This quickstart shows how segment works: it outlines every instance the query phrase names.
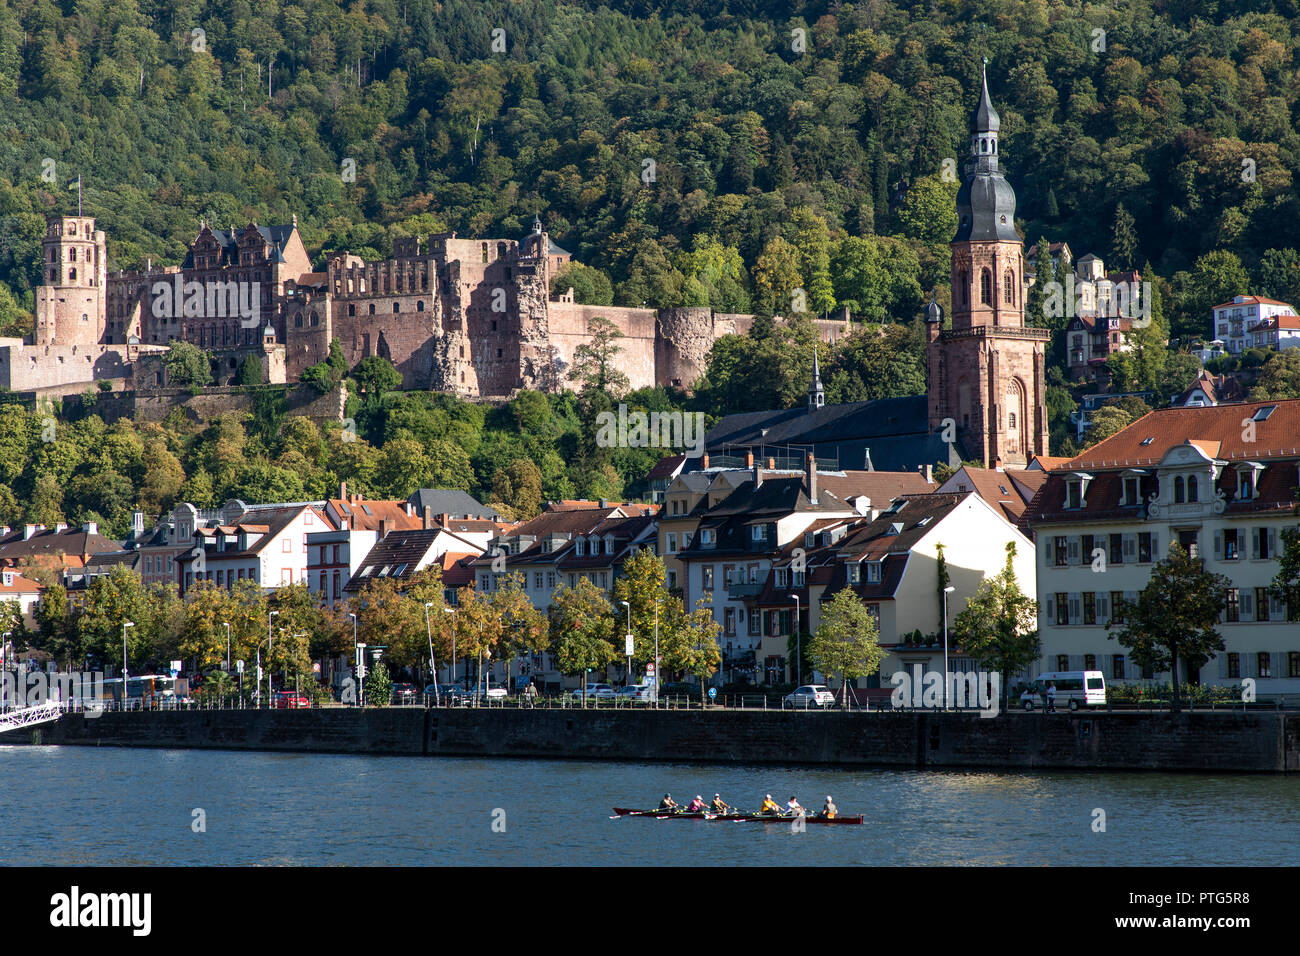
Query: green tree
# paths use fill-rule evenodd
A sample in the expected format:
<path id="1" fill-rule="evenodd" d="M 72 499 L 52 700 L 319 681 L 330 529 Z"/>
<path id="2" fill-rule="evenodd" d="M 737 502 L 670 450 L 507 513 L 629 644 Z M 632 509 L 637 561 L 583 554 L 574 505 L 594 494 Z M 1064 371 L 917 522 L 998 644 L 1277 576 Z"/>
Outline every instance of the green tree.
<path id="1" fill-rule="evenodd" d="M 1262 367 L 1256 384 L 1249 393 L 1249 401 L 1274 401 L 1300 398 L 1300 349 L 1287 349 L 1279 352 L 1271 353 L 1268 359 Z"/>
<path id="2" fill-rule="evenodd" d="M 602 306 L 612 306 L 614 301 L 613 286 L 608 276 L 600 269 L 572 261 L 562 268 L 550 281 L 550 295 L 556 299 L 572 288 L 574 295 L 574 301 L 578 303 Z"/>
<path id="3" fill-rule="evenodd" d="M 193 344 L 180 340 L 175 340 L 161 359 L 166 372 L 168 384 L 178 387 L 202 387 L 212 384 L 212 379 L 208 353 Z"/>
<path id="4" fill-rule="evenodd" d="M 1300 529 L 1289 527 L 1281 531 L 1282 550 L 1279 556 L 1279 569 L 1272 581 L 1271 593 L 1286 604 L 1288 621 L 1300 621 Z"/>
<path id="5" fill-rule="evenodd" d="M 843 679 L 843 704 L 847 706 L 847 689 L 850 682 L 876 673 L 884 656 L 879 643 L 879 631 L 877 622 L 864 601 L 850 589 L 843 589 L 836 593 L 830 602 L 823 604 L 820 623 L 814 636 L 809 643 L 809 656 L 817 668 L 825 673 L 838 673 Z"/>
<path id="6" fill-rule="evenodd" d="M 1111 237 L 1111 258 L 1115 266 L 1120 270 L 1128 270 L 1134 268 L 1138 251 L 1138 241 L 1135 220 L 1121 202 L 1116 207 Z"/>
<path id="7" fill-rule="evenodd" d="M 352 378 L 356 382 L 358 391 L 368 405 L 376 405 L 381 401 L 384 394 L 401 386 L 402 379 L 400 374 L 388 359 L 373 355 L 362 358 L 352 371 Z"/>
<path id="8" fill-rule="evenodd" d="M 1172 677 L 1173 691 L 1172 707 L 1175 712 L 1181 710 L 1179 661 L 1183 659 L 1189 672 L 1198 670 L 1225 647 L 1216 627 L 1227 601 L 1227 589 L 1233 584 L 1226 576 L 1204 570 L 1202 561 L 1191 557 L 1178 543 L 1173 543 L 1167 557 L 1156 564 L 1146 587 L 1139 593 L 1136 601 L 1119 600 L 1112 610 L 1113 620 L 1107 624 L 1108 636 L 1127 648 L 1138 665 L 1158 671 L 1169 671 Z"/>
<path id="9" fill-rule="evenodd" d="M 902 200 L 894 212 L 899 230 L 904 236 L 929 245 L 940 245 L 948 243 L 956 232 L 956 197 L 959 184 L 945 182 L 937 175 L 918 177 L 908 188 Z"/>
<path id="10" fill-rule="evenodd" d="M 623 337 L 623 332 L 605 317 L 592 317 L 588 324 L 588 341 L 574 348 L 573 361 L 569 374 L 570 380 L 581 382 L 582 389 L 594 389 L 616 397 L 625 393 L 630 386 L 628 377 L 616 367 L 616 358 L 624 349 L 615 343 Z"/>
<path id="11" fill-rule="evenodd" d="M 600 589 L 583 576 L 573 588 L 562 586 L 554 592 L 549 616 L 551 645 L 555 648 L 557 664 L 562 673 L 583 675 L 583 688 L 588 684 L 586 672 L 604 667 L 617 660 L 618 654 L 613 641 L 615 626 L 613 608 Z"/>
<path id="12" fill-rule="evenodd" d="M 953 632 L 956 643 L 984 669 L 1001 673 L 1001 684 L 1005 694 L 1008 675 L 1026 669 L 1039 658 L 1041 651 L 1037 622 L 1038 609 L 1037 602 L 1022 592 L 1014 572 L 1015 544 L 1009 541 L 1006 546 L 1007 555 L 1004 569 L 996 575 L 983 581 L 975 594 L 954 620 Z"/>
<path id="13" fill-rule="evenodd" d="M 239 366 L 235 384 L 242 386 L 251 386 L 263 384 L 264 380 L 264 373 L 262 363 L 255 355 L 246 356 Z"/>

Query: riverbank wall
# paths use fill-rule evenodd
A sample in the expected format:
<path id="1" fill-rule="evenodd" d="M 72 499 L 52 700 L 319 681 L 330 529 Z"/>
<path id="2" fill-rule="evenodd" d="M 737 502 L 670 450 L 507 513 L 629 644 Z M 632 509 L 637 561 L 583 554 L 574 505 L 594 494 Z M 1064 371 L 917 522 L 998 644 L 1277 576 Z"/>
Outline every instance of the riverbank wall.
<path id="1" fill-rule="evenodd" d="M 847 765 L 970 769 L 1155 770 L 1300 773 L 1300 715 L 1273 712 L 1005 714 L 991 720 L 965 714 L 640 710 L 406 708 L 170 711 L 64 715 L 57 721 L 0 735 L 0 743 L 321 752 L 401 755 L 566 758 L 639 761 L 690 761 L 757 764 Z"/>

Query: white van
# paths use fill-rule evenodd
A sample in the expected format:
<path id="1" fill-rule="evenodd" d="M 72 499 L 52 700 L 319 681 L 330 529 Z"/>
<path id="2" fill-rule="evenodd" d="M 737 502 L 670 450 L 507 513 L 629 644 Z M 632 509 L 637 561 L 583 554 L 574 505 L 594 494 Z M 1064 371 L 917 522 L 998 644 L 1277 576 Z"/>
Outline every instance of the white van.
<path id="1" fill-rule="evenodd" d="M 1104 706 L 1106 702 L 1105 680 L 1101 671 L 1085 671 L 1049 672 L 1038 675 L 1020 695 L 1021 706 L 1027 711 L 1032 711 L 1037 707 L 1046 707 L 1048 684 L 1054 684 L 1056 690 L 1055 701 L 1057 708 L 1066 707 L 1073 712 L 1081 707 Z"/>

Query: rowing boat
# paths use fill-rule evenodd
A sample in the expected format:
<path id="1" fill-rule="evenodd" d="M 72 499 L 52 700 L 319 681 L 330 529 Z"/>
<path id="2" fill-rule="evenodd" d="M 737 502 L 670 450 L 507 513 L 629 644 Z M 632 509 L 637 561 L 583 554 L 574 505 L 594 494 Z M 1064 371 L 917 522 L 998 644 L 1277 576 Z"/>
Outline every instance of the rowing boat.
<path id="1" fill-rule="evenodd" d="M 658 819 L 693 819 L 714 822 L 759 822 L 763 823 L 794 822 L 798 817 L 791 815 L 761 814 L 755 813 L 735 813 L 717 814 L 709 812 L 643 810 L 614 807 L 614 818 L 629 816 L 648 817 Z M 837 816 L 829 819 L 815 814 L 803 816 L 803 821 L 808 824 L 841 824 L 854 825 L 863 823 L 863 816 Z"/>

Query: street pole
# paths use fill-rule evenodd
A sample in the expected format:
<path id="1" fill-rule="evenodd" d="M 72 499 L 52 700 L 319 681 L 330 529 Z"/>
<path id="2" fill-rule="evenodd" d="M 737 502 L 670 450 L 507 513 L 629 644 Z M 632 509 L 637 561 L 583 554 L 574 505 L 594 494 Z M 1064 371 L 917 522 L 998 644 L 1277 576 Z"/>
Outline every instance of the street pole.
<path id="1" fill-rule="evenodd" d="M 655 708 L 658 709 L 658 696 L 660 688 L 660 671 L 659 648 L 659 599 L 655 600 L 655 622 L 654 629 L 655 651 Z"/>
<path id="2" fill-rule="evenodd" d="M 796 633 L 796 655 L 797 679 L 796 687 L 802 686 L 801 673 L 801 628 L 800 624 L 801 608 L 801 600 L 799 595 L 795 593 L 794 598 L 796 605 L 795 631 Z"/>
<path id="3" fill-rule="evenodd" d="M 126 632 L 127 628 L 134 626 L 134 622 L 123 622 L 123 695 L 122 699 L 123 709 L 126 709 L 128 697 L 128 687 L 129 681 L 128 672 L 127 637 Z"/>
<path id="4" fill-rule="evenodd" d="M 452 642 L 453 646 L 452 657 L 452 664 L 450 676 L 451 682 L 454 686 L 456 682 L 456 668 L 457 664 L 456 651 L 456 621 L 455 616 L 457 608 L 447 607 L 443 610 L 452 616 Z"/>
<path id="5" fill-rule="evenodd" d="M 619 602 L 627 608 L 627 645 L 624 650 L 630 651 L 626 654 L 628 662 L 627 665 L 627 673 L 625 679 L 625 686 L 629 686 L 632 679 L 632 655 L 630 652 L 632 644 L 632 635 L 630 623 L 630 604 L 627 600 Z"/>
<path id="6" fill-rule="evenodd" d="M 431 630 L 430 609 L 432 606 L 432 602 L 425 602 L 426 622 L 426 627 L 429 645 L 431 671 L 435 689 L 435 705 L 438 699 L 439 695 L 438 681 L 436 670 L 436 665 L 431 638 Z"/>
<path id="7" fill-rule="evenodd" d="M 279 615 L 279 611 L 270 611 L 268 615 L 268 665 L 267 670 L 268 692 L 268 706 L 270 706 L 273 698 L 272 691 L 272 653 L 273 647 L 272 618 Z"/>
<path id="8" fill-rule="evenodd" d="M 360 660 L 358 647 L 357 618 L 356 613 L 348 612 L 348 616 L 352 618 L 354 626 L 354 648 L 353 671 L 354 682 L 357 684 L 357 689 L 358 695 L 361 693 L 361 680 L 357 673 L 357 667 Z M 358 701 L 362 699 L 358 696 Z"/>
<path id="9" fill-rule="evenodd" d="M 227 666 L 226 670 L 228 675 L 231 668 L 231 634 L 229 622 L 223 622 L 226 629 L 227 639 Z"/>
<path id="10" fill-rule="evenodd" d="M 948 657 L 948 594 L 955 590 L 955 586 L 949 586 L 944 588 L 943 597 L 943 622 L 944 644 L 944 711 L 948 709 L 949 702 L 948 697 L 949 676 L 948 671 L 949 664 Z"/>

